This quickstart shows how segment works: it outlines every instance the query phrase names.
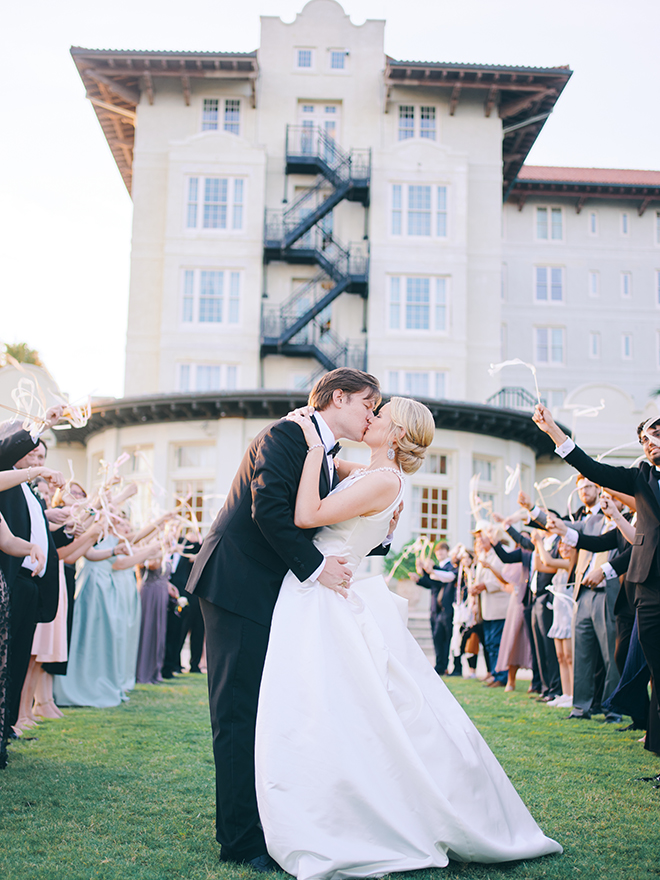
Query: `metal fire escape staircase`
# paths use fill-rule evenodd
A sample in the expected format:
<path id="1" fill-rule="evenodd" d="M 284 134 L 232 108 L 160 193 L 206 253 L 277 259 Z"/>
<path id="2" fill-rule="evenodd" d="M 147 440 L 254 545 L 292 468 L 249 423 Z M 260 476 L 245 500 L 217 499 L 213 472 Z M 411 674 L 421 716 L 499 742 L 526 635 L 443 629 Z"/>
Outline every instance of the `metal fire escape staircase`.
<path id="1" fill-rule="evenodd" d="M 368 243 L 364 241 L 344 247 L 332 234 L 330 212 L 344 199 L 369 205 L 370 151 L 344 151 L 320 128 L 288 126 L 286 141 L 286 174 L 317 174 L 315 182 L 284 210 L 266 210 L 264 244 L 264 262 L 282 261 L 292 264 L 318 265 L 320 271 L 311 279 L 300 285 L 284 303 L 262 307 L 261 355 L 280 354 L 297 357 L 314 357 L 326 371 L 341 366 L 366 367 L 366 350 L 364 346 L 351 346 L 330 329 L 326 311 L 332 302 L 344 292 L 360 294 L 365 299 L 368 294 Z"/>

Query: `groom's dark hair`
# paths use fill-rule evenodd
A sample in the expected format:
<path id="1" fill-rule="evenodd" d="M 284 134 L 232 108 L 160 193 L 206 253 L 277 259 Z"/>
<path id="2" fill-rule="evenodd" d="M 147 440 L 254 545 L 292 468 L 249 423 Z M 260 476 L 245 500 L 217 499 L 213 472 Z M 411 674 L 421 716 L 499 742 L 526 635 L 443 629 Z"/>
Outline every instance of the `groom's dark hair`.
<path id="1" fill-rule="evenodd" d="M 347 368 L 340 368 L 329 372 L 320 378 L 311 390 L 308 401 L 309 405 L 314 407 L 317 411 L 321 412 L 329 406 L 332 401 L 334 391 L 340 390 L 349 395 L 369 390 L 369 397 L 374 399 L 374 404 L 378 405 L 381 398 L 379 381 L 372 375 L 359 370 Z"/>

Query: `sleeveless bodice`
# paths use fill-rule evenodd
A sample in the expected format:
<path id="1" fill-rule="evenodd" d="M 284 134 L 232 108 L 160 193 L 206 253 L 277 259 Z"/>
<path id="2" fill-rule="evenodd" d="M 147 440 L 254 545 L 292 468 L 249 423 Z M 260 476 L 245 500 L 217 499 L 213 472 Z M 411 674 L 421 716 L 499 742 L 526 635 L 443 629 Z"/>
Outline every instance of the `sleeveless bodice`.
<path id="1" fill-rule="evenodd" d="M 382 469 L 397 472 L 401 479 L 401 486 L 396 498 L 388 507 L 379 513 L 367 516 L 358 516 L 336 524 L 323 527 L 314 538 L 314 544 L 326 556 L 342 556 L 347 559 L 349 567 L 354 571 L 371 550 L 381 544 L 388 532 L 388 526 L 393 513 L 400 503 L 403 495 L 404 487 L 403 478 L 400 473 L 393 468 Z M 343 491 L 360 479 L 365 479 L 377 471 L 358 470 L 352 473 L 333 490 L 331 494 Z"/>

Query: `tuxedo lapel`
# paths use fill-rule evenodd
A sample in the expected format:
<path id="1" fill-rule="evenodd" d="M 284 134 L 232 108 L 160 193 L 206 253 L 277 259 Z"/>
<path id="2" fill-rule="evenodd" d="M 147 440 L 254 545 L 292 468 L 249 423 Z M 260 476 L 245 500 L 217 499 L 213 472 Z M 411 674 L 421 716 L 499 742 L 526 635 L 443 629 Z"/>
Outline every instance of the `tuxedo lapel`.
<path id="1" fill-rule="evenodd" d="M 658 473 L 653 467 L 649 467 L 648 482 L 657 505 L 660 509 L 660 487 L 658 481 Z"/>
<path id="2" fill-rule="evenodd" d="M 324 454 L 322 464 L 319 487 L 321 497 L 325 497 L 334 486 L 330 476 L 329 465 L 328 467 L 327 455 Z M 320 430 L 317 422 L 314 416 L 312 414 L 311 419 L 322 442 Z"/>

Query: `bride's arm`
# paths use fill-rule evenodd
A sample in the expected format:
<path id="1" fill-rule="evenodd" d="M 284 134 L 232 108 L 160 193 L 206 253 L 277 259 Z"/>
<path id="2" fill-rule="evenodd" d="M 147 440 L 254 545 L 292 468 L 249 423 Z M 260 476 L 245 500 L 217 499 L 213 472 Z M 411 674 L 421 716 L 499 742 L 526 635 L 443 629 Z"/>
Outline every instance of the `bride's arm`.
<path id="1" fill-rule="evenodd" d="M 341 481 L 345 479 L 355 470 L 365 466 L 355 462 L 351 462 L 335 458 L 334 464 L 339 480 Z"/>
<path id="2" fill-rule="evenodd" d="M 299 424 L 303 431 L 308 447 L 308 451 L 297 493 L 294 521 L 299 528 L 315 528 L 344 521 L 356 516 L 375 514 L 385 509 L 395 500 L 400 488 L 400 481 L 396 474 L 390 471 L 375 472 L 368 480 L 359 480 L 351 487 L 320 500 L 319 491 L 319 476 L 325 450 L 310 418 L 306 416 L 291 415 L 289 419 Z"/>

